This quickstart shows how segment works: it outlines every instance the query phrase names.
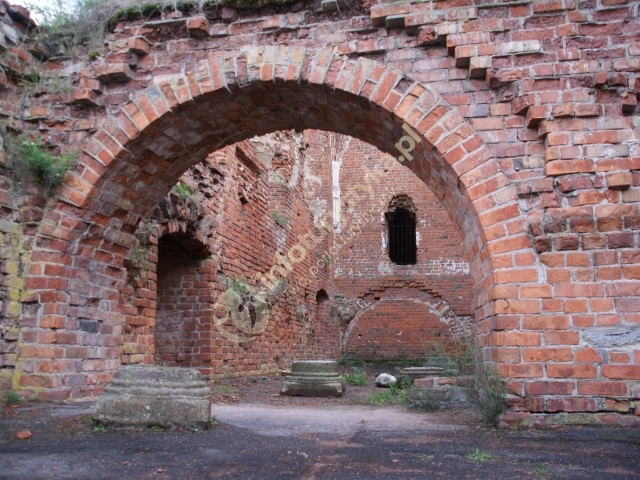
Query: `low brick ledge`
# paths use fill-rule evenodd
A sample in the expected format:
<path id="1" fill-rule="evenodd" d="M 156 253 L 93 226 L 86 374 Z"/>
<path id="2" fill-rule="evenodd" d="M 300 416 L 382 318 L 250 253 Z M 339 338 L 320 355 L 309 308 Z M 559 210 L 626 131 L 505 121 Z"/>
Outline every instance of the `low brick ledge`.
<path id="1" fill-rule="evenodd" d="M 633 414 L 625 414 L 614 412 L 588 412 L 566 413 L 541 413 L 519 412 L 507 412 L 500 416 L 499 423 L 499 428 L 504 429 L 539 429 L 554 428 L 572 425 L 572 426 L 583 425 L 597 426 L 640 427 L 640 417 Z"/>

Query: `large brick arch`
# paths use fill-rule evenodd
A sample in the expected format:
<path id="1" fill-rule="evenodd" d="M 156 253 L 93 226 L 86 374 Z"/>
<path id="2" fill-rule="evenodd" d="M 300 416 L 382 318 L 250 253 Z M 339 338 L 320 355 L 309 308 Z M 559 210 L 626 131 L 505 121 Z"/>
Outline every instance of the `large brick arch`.
<path id="1" fill-rule="evenodd" d="M 357 137 L 398 158 L 398 142 L 405 136 L 404 147 L 412 145 L 406 137 L 419 136 L 409 167 L 434 191 L 464 235 L 466 255 L 471 264 L 477 327 L 482 344 L 490 344 L 491 318 L 510 308 L 492 293 L 494 284 L 518 282 L 518 264 L 509 269 L 493 263 L 493 255 L 519 251 L 531 252 L 531 240 L 513 188 L 471 126 L 450 106 L 426 87 L 395 70 L 365 58 L 351 59 L 339 56 L 334 49 L 309 49 L 294 47 L 247 47 L 240 51 L 211 54 L 184 75 L 156 79 L 154 84 L 139 92 L 95 133 L 73 171 L 67 175 L 58 200 L 42 223 L 27 284 L 40 306 L 32 325 L 40 331 L 88 320 L 101 320 L 101 330 L 92 337 L 92 345 L 76 345 L 78 358 L 84 358 L 86 382 L 102 386 L 118 367 L 122 317 L 118 303 L 118 290 L 124 280 L 123 264 L 131 245 L 131 236 L 140 220 L 145 219 L 183 173 L 216 149 L 253 136 L 290 128 L 328 130 Z M 36 371 L 42 354 L 55 359 L 57 352 L 31 351 L 27 345 L 21 352 L 20 364 Z M 49 397 L 69 396 L 62 379 L 50 374 L 39 384 L 22 386 L 43 387 L 59 393 Z M 494 275 L 496 267 L 502 268 L 501 280 Z"/>

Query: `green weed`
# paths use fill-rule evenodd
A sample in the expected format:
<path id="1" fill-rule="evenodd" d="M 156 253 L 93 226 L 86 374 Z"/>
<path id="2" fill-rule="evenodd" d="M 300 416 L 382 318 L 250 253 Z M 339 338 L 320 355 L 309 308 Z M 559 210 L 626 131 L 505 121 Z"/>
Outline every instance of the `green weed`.
<path id="1" fill-rule="evenodd" d="M 242 281 L 229 278 L 227 278 L 227 286 L 241 297 L 248 292 L 249 289 L 247 284 Z"/>
<path id="2" fill-rule="evenodd" d="M 366 364 L 366 362 L 362 360 L 354 358 L 348 357 L 343 357 L 338 361 L 339 365 L 346 366 L 355 366 L 364 367 Z"/>
<path id="3" fill-rule="evenodd" d="M 354 371 L 350 373 L 343 374 L 344 381 L 349 384 L 357 386 L 367 386 L 368 383 L 365 372 L 359 369 L 354 369 Z"/>
<path id="4" fill-rule="evenodd" d="M 550 474 L 549 473 L 544 467 L 540 466 L 538 466 L 532 471 L 532 475 L 536 478 L 541 479 L 545 479 L 549 478 Z"/>
<path id="5" fill-rule="evenodd" d="M 506 400 L 507 388 L 505 383 L 498 375 L 493 364 L 477 362 L 473 364 L 474 388 L 474 394 L 471 399 L 479 409 L 484 421 L 495 422 L 499 417 L 507 408 Z"/>
<path id="6" fill-rule="evenodd" d="M 408 391 L 406 390 L 397 389 L 389 388 L 381 392 L 372 394 L 367 397 L 365 401 L 369 404 L 378 405 L 400 405 L 407 404 L 408 400 Z"/>
<path id="7" fill-rule="evenodd" d="M 425 352 L 432 355 L 425 360 L 425 366 L 440 366 L 444 368 L 446 375 L 456 375 L 462 372 L 471 376 L 472 382 L 465 386 L 471 390 L 469 395 L 470 399 L 477 407 L 483 420 L 489 422 L 496 422 L 499 417 L 507 408 L 506 400 L 507 390 L 505 382 L 500 378 L 493 364 L 482 360 L 480 349 L 474 346 L 471 339 L 466 339 L 458 344 L 452 353 L 446 355 L 444 346 L 435 341 L 425 345 Z"/>
<path id="8" fill-rule="evenodd" d="M 16 392 L 12 390 L 9 390 L 4 393 L 3 398 L 3 402 L 7 405 L 17 405 L 22 401 L 22 397 Z"/>
<path id="9" fill-rule="evenodd" d="M 179 182 L 172 188 L 172 192 L 182 197 L 190 197 L 194 195 L 196 191 L 187 185 L 180 182 Z"/>
<path id="10" fill-rule="evenodd" d="M 12 164 L 19 174 L 23 173 L 29 176 L 37 183 L 41 184 L 44 188 L 47 196 L 51 195 L 62 182 L 64 175 L 73 163 L 77 155 L 75 154 L 67 154 L 60 156 L 52 155 L 42 144 L 40 138 L 33 141 L 23 136 L 21 136 L 10 140 L 10 149 L 12 156 Z"/>
<path id="11" fill-rule="evenodd" d="M 477 448 L 475 448 L 477 449 L 473 452 L 467 455 L 467 458 L 471 459 L 471 460 L 483 462 L 485 461 L 489 461 L 493 459 L 492 455 L 486 452 L 482 451 Z"/>
<path id="12" fill-rule="evenodd" d="M 106 433 L 107 431 L 107 424 L 108 423 L 97 420 L 93 421 L 93 431 L 97 433 Z"/>

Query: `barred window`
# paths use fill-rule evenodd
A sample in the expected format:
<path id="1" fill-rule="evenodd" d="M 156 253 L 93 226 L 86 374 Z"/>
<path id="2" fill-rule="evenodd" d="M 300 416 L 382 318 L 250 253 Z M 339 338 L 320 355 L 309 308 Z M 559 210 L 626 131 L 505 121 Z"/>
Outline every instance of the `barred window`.
<path id="1" fill-rule="evenodd" d="M 402 206 L 392 205 L 386 215 L 388 227 L 388 250 L 390 260 L 396 264 L 401 265 L 409 265 L 416 264 L 417 260 L 416 229 L 416 217 L 414 213 L 408 209 Z"/>

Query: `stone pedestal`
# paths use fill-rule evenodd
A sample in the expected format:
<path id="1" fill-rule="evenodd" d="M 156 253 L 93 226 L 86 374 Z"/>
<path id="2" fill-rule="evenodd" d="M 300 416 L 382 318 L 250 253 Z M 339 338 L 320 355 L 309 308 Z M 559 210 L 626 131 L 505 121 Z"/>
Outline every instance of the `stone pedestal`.
<path id="1" fill-rule="evenodd" d="M 203 377 L 196 369 L 175 367 L 164 367 L 144 365 L 122 366 L 111 383 L 107 387 L 103 395 L 98 399 L 93 418 L 98 421 L 123 425 L 152 425 L 167 426 L 208 425 L 211 415 L 211 393 Z"/>
<path id="2" fill-rule="evenodd" d="M 293 362 L 291 373 L 284 379 L 280 394 L 284 395 L 312 397 L 341 397 L 345 391 L 345 385 L 342 377 L 338 374 L 336 362 L 332 360 L 298 360 Z"/>

